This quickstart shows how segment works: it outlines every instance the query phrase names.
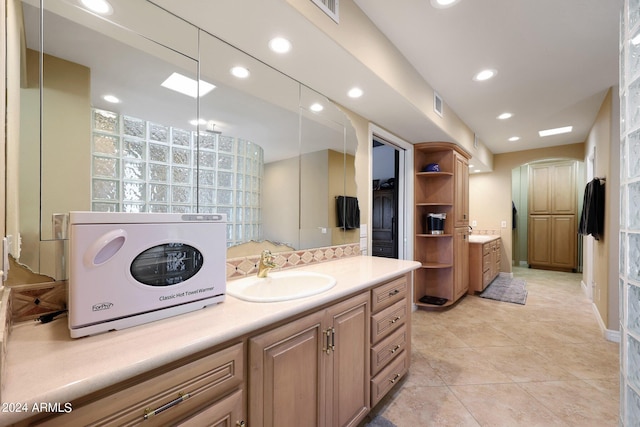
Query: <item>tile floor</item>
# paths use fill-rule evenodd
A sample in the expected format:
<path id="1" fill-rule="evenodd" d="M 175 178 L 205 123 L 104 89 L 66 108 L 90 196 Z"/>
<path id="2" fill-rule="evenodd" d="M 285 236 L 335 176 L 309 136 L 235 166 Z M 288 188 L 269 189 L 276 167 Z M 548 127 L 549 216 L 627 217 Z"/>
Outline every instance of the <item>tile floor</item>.
<path id="1" fill-rule="evenodd" d="M 597 323 L 592 306 L 580 287 L 581 274 L 514 268 L 514 276 L 527 280 L 528 297 L 525 306 L 466 295 L 453 309 L 437 312 L 419 310 L 413 313 L 413 352 L 410 373 L 402 383 L 371 412 L 370 418 L 381 415 L 398 426 L 595 426 L 618 426 L 619 398 L 619 363 L 618 344 L 604 339 Z"/>

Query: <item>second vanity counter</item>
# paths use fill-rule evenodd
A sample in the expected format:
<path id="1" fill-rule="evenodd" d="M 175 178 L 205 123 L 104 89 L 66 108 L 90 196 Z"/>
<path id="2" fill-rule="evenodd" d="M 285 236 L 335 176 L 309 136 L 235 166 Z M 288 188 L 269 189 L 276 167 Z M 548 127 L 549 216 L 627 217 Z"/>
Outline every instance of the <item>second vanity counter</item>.
<path id="1" fill-rule="evenodd" d="M 8 344 L 2 403 L 26 404 L 27 408 L 42 402 L 69 402 L 147 372 L 283 321 L 322 306 L 345 298 L 367 288 L 411 271 L 419 266 L 418 262 L 363 256 L 355 256 L 295 269 L 332 275 L 337 281 L 336 286 L 322 294 L 290 301 L 267 303 L 250 303 L 228 296 L 223 303 L 190 313 L 126 329 L 78 339 L 70 338 L 66 317 L 47 324 L 26 322 L 14 325 Z M 31 417 L 30 413 L 4 413 L 0 419 L 0 424 L 4 425 Z"/>
<path id="2" fill-rule="evenodd" d="M 500 271 L 501 253 L 501 239 L 499 235 L 469 235 L 469 288 L 468 293 L 473 294 L 477 292 L 481 292 L 497 277 Z"/>

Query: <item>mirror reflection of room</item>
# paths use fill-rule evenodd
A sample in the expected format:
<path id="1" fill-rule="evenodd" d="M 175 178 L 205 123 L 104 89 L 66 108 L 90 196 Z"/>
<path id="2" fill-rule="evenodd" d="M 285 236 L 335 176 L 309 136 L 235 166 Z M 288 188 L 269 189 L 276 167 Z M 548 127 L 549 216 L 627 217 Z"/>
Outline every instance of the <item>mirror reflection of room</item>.
<path id="1" fill-rule="evenodd" d="M 22 51 L 24 78 L 21 94 L 20 161 L 11 167 L 19 175 L 19 195 L 7 233 L 21 237 L 21 245 L 13 245 L 11 255 L 34 272 L 64 279 L 66 213 L 73 210 L 140 212 L 214 212 L 227 214 L 227 247 L 267 240 L 284 249 L 295 250 L 359 241 L 357 230 L 346 230 L 337 226 L 335 198 L 339 195 L 355 195 L 355 133 L 346 115 L 326 98 L 211 35 L 147 2 L 114 2 L 112 14 L 105 17 L 82 9 L 77 3 L 65 0 L 44 0 L 41 50 L 40 45 L 40 12 L 37 1 L 21 2 L 26 38 Z M 165 24 L 132 30 L 129 13 L 134 7 Z M 320 182 L 327 195 L 314 199 L 314 206 L 302 204 L 306 195 L 318 192 Z M 306 161 L 315 167 L 315 176 L 299 174 Z M 247 255 L 259 253 L 258 249 L 247 248 L 230 254 Z M 160 27 L 175 28 L 176 38 L 162 33 Z M 171 87 L 172 79 L 186 83 L 186 89 Z M 324 166 L 318 169 L 319 158 L 325 158 Z M 314 104 L 324 107 L 315 112 Z M 246 71 L 238 77 L 238 69 Z"/>

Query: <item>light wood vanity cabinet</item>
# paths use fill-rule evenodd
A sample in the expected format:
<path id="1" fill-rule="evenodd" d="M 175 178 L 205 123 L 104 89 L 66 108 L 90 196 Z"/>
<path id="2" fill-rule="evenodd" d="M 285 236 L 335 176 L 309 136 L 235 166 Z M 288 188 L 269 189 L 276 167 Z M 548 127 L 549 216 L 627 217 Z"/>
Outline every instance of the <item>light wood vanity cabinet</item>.
<path id="1" fill-rule="evenodd" d="M 369 293 L 364 293 L 249 339 L 249 426 L 254 427 L 321 426 L 355 426 L 369 411 L 368 363 L 369 311 Z"/>
<path id="2" fill-rule="evenodd" d="M 128 381 L 116 390 L 100 392 L 92 401 L 90 396 L 85 403 L 74 404 L 70 413 L 39 421 L 29 422 L 21 425 L 49 426 L 56 427 L 61 425 L 76 426 L 134 426 L 138 425 L 151 426 L 181 425 L 188 426 L 241 426 L 245 420 L 243 406 L 244 362 L 244 346 L 242 342 L 219 351 L 184 363 L 175 364 L 175 368 L 146 374 L 141 378 Z"/>
<path id="3" fill-rule="evenodd" d="M 477 292 L 481 292 L 499 275 L 501 258 L 501 240 L 498 238 L 484 243 L 472 242 L 469 245 L 469 295 Z"/>
<path id="4" fill-rule="evenodd" d="M 410 312 L 411 308 L 410 297 L 410 277 L 406 275 L 372 289 L 371 342 L 371 407 L 375 406 L 387 393 L 408 371 L 410 363 L 411 345 Z"/>

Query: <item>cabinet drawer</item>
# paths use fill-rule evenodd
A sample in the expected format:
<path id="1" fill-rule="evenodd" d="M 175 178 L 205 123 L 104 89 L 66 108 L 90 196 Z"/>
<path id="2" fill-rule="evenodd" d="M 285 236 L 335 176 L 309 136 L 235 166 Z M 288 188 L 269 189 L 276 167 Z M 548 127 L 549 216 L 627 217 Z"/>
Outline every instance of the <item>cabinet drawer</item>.
<path id="1" fill-rule="evenodd" d="M 408 370 L 408 355 L 406 351 L 402 351 L 395 360 L 371 380 L 371 407 L 374 407 L 399 380 L 405 375 Z"/>
<path id="2" fill-rule="evenodd" d="M 393 256 L 394 248 L 390 246 L 386 246 L 382 244 L 378 244 L 374 242 L 372 245 L 372 255 L 375 256 L 391 257 Z"/>
<path id="3" fill-rule="evenodd" d="M 372 290 L 372 307 L 371 311 L 374 313 L 391 305 L 397 301 L 404 299 L 408 292 L 408 284 L 405 276 L 404 276 L 379 286 Z"/>
<path id="4" fill-rule="evenodd" d="M 483 288 L 485 288 L 493 279 L 492 271 L 490 270 L 488 270 L 483 273 Z"/>
<path id="5" fill-rule="evenodd" d="M 489 255 L 491 252 L 491 245 L 490 243 L 486 243 L 484 244 L 483 245 L 483 255 Z"/>
<path id="6" fill-rule="evenodd" d="M 73 411 L 67 414 L 46 420 L 42 425 L 49 426 L 69 425 L 96 426 L 132 426 L 142 424 L 146 426 L 155 426 L 172 424 L 193 414 L 209 405 L 225 393 L 242 384 L 244 371 L 243 362 L 243 344 L 239 343 L 233 346 L 183 365 L 169 371 L 152 376 L 133 385 L 129 384 L 121 391 L 105 395 L 100 399 L 79 407 L 74 406 Z M 150 411 L 157 410 L 156 415 L 145 415 Z"/>
<path id="7" fill-rule="evenodd" d="M 407 317 L 407 300 L 401 300 L 376 314 L 372 315 L 371 320 L 371 324 L 372 344 L 376 343 L 381 339 L 387 336 L 404 324 Z"/>
<path id="8" fill-rule="evenodd" d="M 243 408 L 242 389 L 235 392 L 205 409 L 196 415 L 176 425 L 178 427 L 200 427 L 204 426 L 225 427 L 236 427 L 241 425 L 244 420 L 242 406 Z"/>
<path id="9" fill-rule="evenodd" d="M 372 376 L 376 374 L 405 349 L 410 338 L 408 336 L 408 331 L 406 327 L 402 327 L 391 335 L 383 340 L 379 343 L 371 348 L 371 372 Z"/>
<path id="10" fill-rule="evenodd" d="M 483 272 L 488 270 L 491 268 L 492 262 L 491 255 L 484 255 L 483 258 Z"/>

